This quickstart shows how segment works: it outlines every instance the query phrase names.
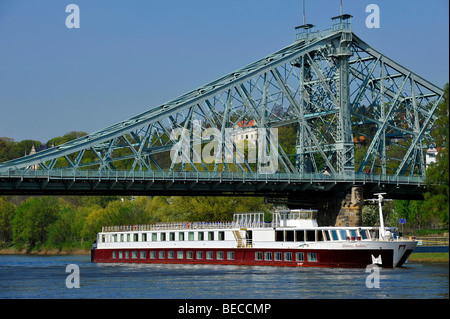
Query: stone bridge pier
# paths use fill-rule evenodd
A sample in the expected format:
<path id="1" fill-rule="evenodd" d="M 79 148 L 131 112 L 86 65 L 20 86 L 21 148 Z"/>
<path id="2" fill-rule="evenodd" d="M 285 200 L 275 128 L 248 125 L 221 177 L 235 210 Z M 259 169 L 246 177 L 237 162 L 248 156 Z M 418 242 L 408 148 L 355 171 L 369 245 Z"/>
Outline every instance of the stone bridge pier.
<path id="1" fill-rule="evenodd" d="M 318 211 L 318 224 L 322 226 L 362 226 L 362 208 L 364 203 L 363 194 L 363 187 L 353 186 L 349 192 L 341 192 L 332 197 L 316 199 Z"/>
<path id="2" fill-rule="evenodd" d="M 353 186 L 349 191 L 330 194 L 326 195 L 323 192 L 322 197 L 313 197 L 311 202 L 307 206 L 301 205 L 288 205 L 290 209 L 301 208 L 313 208 L 318 210 L 317 221 L 320 226 L 352 226 L 357 227 L 362 225 L 362 208 L 364 203 L 363 192 L 363 187 L 359 186 Z"/>

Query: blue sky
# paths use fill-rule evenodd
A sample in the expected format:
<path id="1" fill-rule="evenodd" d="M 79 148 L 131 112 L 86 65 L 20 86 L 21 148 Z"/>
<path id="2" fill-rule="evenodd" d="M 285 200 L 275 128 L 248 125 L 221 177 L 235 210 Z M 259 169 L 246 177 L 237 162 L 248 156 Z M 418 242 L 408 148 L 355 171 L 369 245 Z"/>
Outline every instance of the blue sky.
<path id="1" fill-rule="evenodd" d="M 295 26 L 302 24 L 302 0 L 230 0 L 224 1 L 189 0 L 148 1 L 102 0 L 0 0 L 0 137 L 10 137 L 16 140 L 33 139 L 44 142 L 73 130 L 93 132 L 150 109 L 269 54 L 292 43 Z M 354 15 L 352 26 L 355 33 L 375 49 L 440 87 L 449 81 L 449 0 L 420 1 L 416 0 L 343 0 L 344 12 Z M 306 22 L 314 24 L 318 30 L 330 29 L 331 17 L 339 14 L 339 0 L 306 0 Z M 371 2 L 380 7 L 380 29 L 369 29 L 365 27 L 366 7 Z M 76 3 L 80 9 L 80 29 L 66 29 L 66 5 Z"/>

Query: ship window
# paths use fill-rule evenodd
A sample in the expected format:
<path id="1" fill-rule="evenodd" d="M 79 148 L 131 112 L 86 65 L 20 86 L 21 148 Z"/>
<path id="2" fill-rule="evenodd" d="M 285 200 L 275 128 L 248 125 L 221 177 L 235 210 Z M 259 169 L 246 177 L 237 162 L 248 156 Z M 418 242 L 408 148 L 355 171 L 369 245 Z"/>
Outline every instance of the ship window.
<path id="1" fill-rule="evenodd" d="M 292 253 L 290 252 L 285 252 L 284 255 L 284 260 L 287 261 L 292 261 Z"/>
<path id="2" fill-rule="evenodd" d="M 360 232 L 362 239 L 367 239 L 367 230 L 364 230 L 360 231 Z"/>
<path id="3" fill-rule="evenodd" d="M 157 233 L 152 233 L 152 241 L 157 241 Z"/>
<path id="4" fill-rule="evenodd" d="M 318 231 L 317 234 L 317 241 L 324 241 L 323 233 L 322 231 Z"/>
<path id="5" fill-rule="evenodd" d="M 177 259 L 183 259 L 184 257 L 183 251 L 177 251 Z"/>
<path id="6" fill-rule="evenodd" d="M 325 237 L 327 241 L 330 241 L 330 235 L 328 230 L 324 230 L 323 232 L 324 232 Z"/>
<path id="7" fill-rule="evenodd" d="M 302 261 L 303 263 L 304 259 L 304 253 L 302 252 L 296 252 L 296 261 Z"/>
<path id="8" fill-rule="evenodd" d="M 213 259 L 213 252 L 211 251 L 207 251 L 206 255 L 206 259 L 211 260 Z"/>
<path id="9" fill-rule="evenodd" d="M 169 235 L 169 241 L 175 241 L 175 233 L 174 232 L 170 232 Z"/>
<path id="10" fill-rule="evenodd" d="M 123 242 L 124 240 L 124 234 L 120 234 L 120 242 Z"/>
<path id="11" fill-rule="evenodd" d="M 202 232 L 198 232 L 198 239 L 199 241 L 203 241 L 204 239 L 204 232 L 200 231 Z"/>
<path id="12" fill-rule="evenodd" d="M 117 234 L 113 234 L 113 242 L 117 242 Z"/>
<path id="13" fill-rule="evenodd" d="M 223 251 L 217 251 L 216 255 L 216 259 L 218 260 L 222 260 L 224 259 L 224 255 Z"/>
<path id="14" fill-rule="evenodd" d="M 160 236 L 160 241 L 166 241 L 166 233 L 161 233 Z"/>
<path id="15" fill-rule="evenodd" d="M 128 259 L 129 257 L 129 251 L 125 251 L 125 258 Z"/>
<path id="16" fill-rule="evenodd" d="M 101 242 L 105 242 L 105 235 L 102 235 L 101 238 Z"/>
<path id="17" fill-rule="evenodd" d="M 184 232 L 180 232 L 179 235 L 179 241 L 184 241 Z"/>
<path id="18" fill-rule="evenodd" d="M 234 260 L 234 251 L 228 251 L 227 254 L 227 259 L 230 260 Z"/>
<path id="19" fill-rule="evenodd" d="M 337 231 L 336 230 L 332 230 L 331 232 L 333 240 L 339 240 L 337 233 Z"/>
<path id="20" fill-rule="evenodd" d="M 197 251 L 196 254 L 196 259 L 203 259 L 203 252 L 201 251 Z"/>
<path id="21" fill-rule="evenodd" d="M 265 259 L 267 261 L 271 261 L 272 259 L 272 252 L 265 252 L 264 260 Z"/>
<path id="22" fill-rule="evenodd" d="M 315 231 L 313 230 L 307 230 L 306 233 L 306 241 L 315 241 Z"/>
<path id="23" fill-rule="evenodd" d="M 121 251 L 119 251 L 119 257 L 120 259 L 123 258 L 123 252 Z"/>
<path id="24" fill-rule="evenodd" d="M 347 236 L 347 234 L 346 230 L 342 230 L 340 231 L 341 239 L 341 240 L 345 240 Z"/>
<path id="25" fill-rule="evenodd" d="M 189 241 L 193 241 L 194 239 L 194 232 L 189 232 L 188 235 L 188 239 Z"/>
<path id="26" fill-rule="evenodd" d="M 258 260 L 259 261 L 263 259 L 263 253 L 261 252 L 255 252 L 255 260 Z"/>
<path id="27" fill-rule="evenodd" d="M 189 259 L 193 259 L 193 251 L 187 251 L 186 254 L 186 258 Z"/>
<path id="28" fill-rule="evenodd" d="M 117 254 L 116 251 L 113 251 L 112 254 L 112 258 L 115 259 L 117 258 Z"/>
<path id="29" fill-rule="evenodd" d="M 214 240 L 214 232 L 208 232 L 208 240 Z"/>
<path id="30" fill-rule="evenodd" d="M 132 251 L 132 258 L 135 259 L 137 258 L 137 251 Z"/>
<path id="31" fill-rule="evenodd" d="M 275 252 L 275 259 L 273 260 L 277 261 L 281 261 L 282 259 L 282 253 L 280 252 Z"/>
<path id="32" fill-rule="evenodd" d="M 147 234 L 146 233 L 142 233 L 142 241 L 147 241 Z"/>
<path id="33" fill-rule="evenodd" d="M 316 253 L 307 253 L 307 257 L 309 262 L 317 262 L 317 257 Z"/>
<path id="34" fill-rule="evenodd" d="M 165 259 L 165 251 L 159 251 L 158 258 L 161 259 Z"/>
<path id="35" fill-rule="evenodd" d="M 218 234 L 218 240 L 225 240 L 225 235 L 224 231 L 219 231 Z"/>
<path id="36" fill-rule="evenodd" d="M 288 231 L 286 231 L 285 234 L 285 241 L 294 241 L 294 231 L 292 230 Z"/>
<path id="37" fill-rule="evenodd" d="M 140 251 L 140 259 L 145 259 L 146 257 L 146 252 L 144 251 Z"/>
<path id="38" fill-rule="evenodd" d="M 355 238 L 357 237 L 356 230 L 350 230 L 351 237 L 353 237 L 353 239 L 357 239 Z"/>
<path id="39" fill-rule="evenodd" d="M 275 231 L 275 241 L 284 241 L 284 231 Z"/>
<path id="40" fill-rule="evenodd" d="M 150 251 L 149 259 L 150 258 L 151 259 L 155 259 L 156 257 L 156 251 Z"/>
<path id="41" fill-rule="evenodd" d="M 304 234 L 304 230 L 298 230 L 300 231 L 295 231 L 296 235 L 296 241 L 305 241 Z"/>
<path id="42" fill-rule="evenodd" d="M 168 251 L 168 259 L 174 259 L 174 251 Z"/>
<path id="43" fill-rule="evenodd" d="M 127 242 L 130 242 L 130 234 L 127 234 Z"/>

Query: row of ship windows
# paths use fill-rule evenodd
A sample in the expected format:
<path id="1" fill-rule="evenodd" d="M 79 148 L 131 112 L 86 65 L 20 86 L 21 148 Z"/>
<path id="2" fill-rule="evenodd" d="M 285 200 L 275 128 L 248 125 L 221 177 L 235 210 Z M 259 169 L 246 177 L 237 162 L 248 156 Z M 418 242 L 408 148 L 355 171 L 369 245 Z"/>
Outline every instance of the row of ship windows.
<path id="1" fill-rule="evenodd" d="M 255 252 L 255 261 L 293 261 L 293 252 L 274 252 L 276 253 L 268 252 Z M 317 254 L 314 252 L 307 252 L 307 259 L 305 259 L 305 253 L 301 252 L 295 252 L 295 261 L 300 262 L 317 262 Z M 130 251 L 113 251 L 112 256 L 113 259 L 130 259 Z M 149 251 L 149 259 L 166 259 L 166 251 L 161 251 L 157 252 L 155 251 Z M 176 251 L 176 259 L 194 259 L 194 251 L 186 251 L 186 258 L 184 255 L 184 251 Z M 226 255 L 226 260 L 235 260 L 235 255 L 234 251 L 228 251 Z M 203 260 L 204 256 L 203 251 L 196 251 L 195 254 L 196 260 Z M 216 251 L 216 260 L 224 260 L 224 251 Z M 214 252 L 212 251 L 206 251 L 206 260 L 213 260 Z M 167 251 L 167 259 L 175 259 L 175 251 Z M 131 259 L 138 259 L 138 251 L 131 251 Z M 146 251 L 139 251 L 139 259 L 146 259 Z"/>
<path id="2" fill-rule="evenodd" d="M 140 239 L 138 233 L 129 234 L 112 234 L 112 242 L 131 242 L 131 237 L 134 242 L 142 241 L 146 242 L 147 241 L 175 241 L 177 237 L 177 241 L 184 241 L 186 236 L 185 237 L 185 232 L 178 232 L 178 236 L 176 236 L 176 232 L 169 232 L 167 237 L 167 233 L 161 232 L 163 233 L 154 233 L 148 234 L 143 232 Z M 207 240 L 211 241 L 216 239 L 215 232 L 207 232 Z M 217 240 L 225 240 L 225 232 L 220 230 L 217 234 Z M 205 240 L 205 232 L 199 231 L 197 236 L 197 240 L 201 241 Z M 190 242 L 195 240 L 194 232 L 188 232 L 187 238 Z M 107 242 L 107 237 L 103 234 L 101 238 L 101 242 Z M 133 237 L 130 236 L 133 235 Z"/>
<path id="3" fill-rule="evenodd" d="M 145 242 L 150 241 L 183 241 L 187 238 L 188 241 L 192 241 L 196 240 L 201 241 L 205 241 L 205 232 L 208 241 L 217 240 L 225 240 L 225 231 L 220 231 L 216 232 L 212 231 L 206 232 L 198 231 L 196 237 L 194 232 L 187 232 L 187 237 L 184 232 L 171 232 L 167 233 L 163 232 L 159 233 L 142 233 L 140 237 L 138 233 L 116 234 L 112 234 L 110 239 L 104 234 L 100 237 L 100 242 L 105 242 L 109 241 L 116 242 L 136 242 L 141 241 Z M 319 241 L 342 240 L 350 239 L 355 240 L 366 239 L 370 238 L 369 232 L 365 230 L 358 231 L 354 230 L 325 230 L 321 231 L 311 230 L 280 230 L 275 232 L 275 241 Z"/>
<path id="4" fill-rule="evenodd" d="M 368 239 L 370 235 L 367 230 L 362 230 L 358 231 L 353 229 L 349 230 L 341 229 L 343 230 L 277 230 L 275 233 L 275 241 L 320 241 L 343 240 L 350 239 L 355 240 Z"/>

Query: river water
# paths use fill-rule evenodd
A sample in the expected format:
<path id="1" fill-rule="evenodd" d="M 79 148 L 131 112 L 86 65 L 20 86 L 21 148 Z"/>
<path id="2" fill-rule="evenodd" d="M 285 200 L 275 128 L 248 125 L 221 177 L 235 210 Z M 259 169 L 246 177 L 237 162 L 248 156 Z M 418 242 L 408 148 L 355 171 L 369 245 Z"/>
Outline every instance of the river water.
<path id="1" fill-rule="evenodd" d="M 379 268 L 379 289 L 374 284 L 376 280 L 367 278 L 375 273 L 361 269 L 256 267 L 252 266 L 125 264 L 91 264 L 89 256 L 50 256 L 4 255 L 0 257 L 0 299 L 44 298 L 49 299 L 83 298 L 160 299 L 332 299 L 410 299 L 449 298 L 449 263 L 425 263 L 411 262 L 402 268 L 386 269 Z M 75 265 L 75 270 L 65 269 L 69 265 Z M 76 284 L 78 278 L 79 288 L 67 288 Z M 368 289 L 367 282 L 373 287 Z"/>

